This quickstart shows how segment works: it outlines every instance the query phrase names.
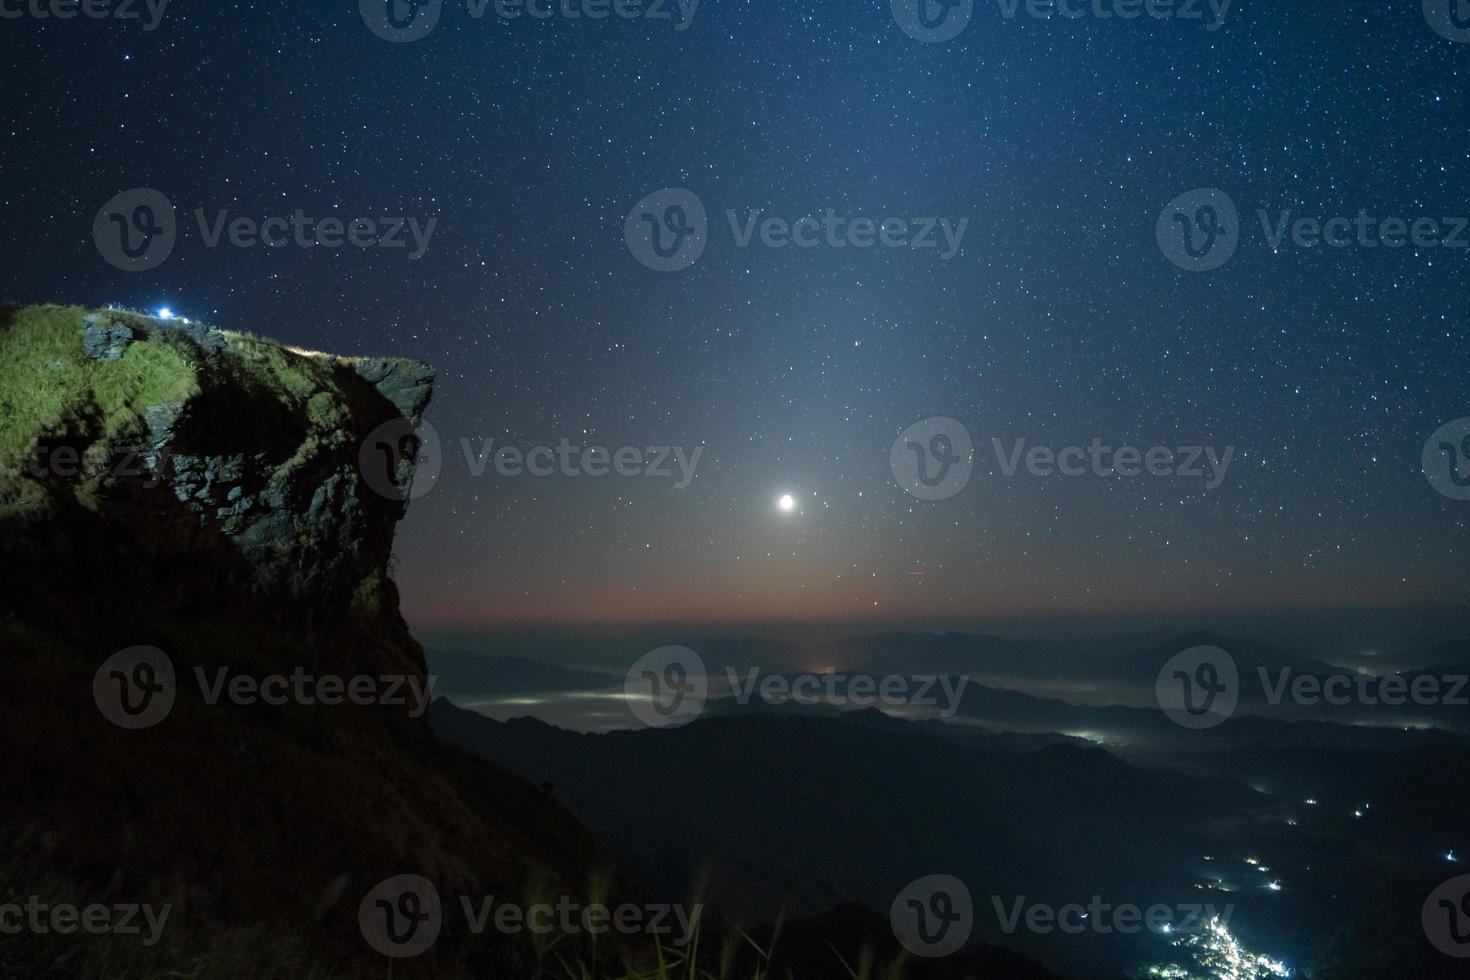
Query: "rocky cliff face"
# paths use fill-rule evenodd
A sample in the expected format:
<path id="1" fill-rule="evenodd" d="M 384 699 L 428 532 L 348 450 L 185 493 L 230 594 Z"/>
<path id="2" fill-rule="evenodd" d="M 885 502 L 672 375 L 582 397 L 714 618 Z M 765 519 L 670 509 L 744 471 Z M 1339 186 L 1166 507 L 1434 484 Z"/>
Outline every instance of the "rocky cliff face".
<path id="1" fill-rule="evenodd" d="M 392 542 L 414 472 L 413 427 L 430 399 L 432 372 L 411 360 L 344 358 L 293 350 L 253 336 L 111 310 L 34 307 L 0 310 L 0 746 L 0 903 L 37 893 L 44 902 L 169 905 L 173 913 L 160 946 L 141 948 L 86 937 L 6 936 L 0 946 L 0 976 L 383 976 L 389 963 L 363 939 L 359 903 L 390 875 L 423 875 L 445 895 L 524 895 L 539 887 L 573 895 L 606 866 L 588 834 L 539 788 L 436 744 L 408 692 L 428 688 L 422 652 L 401 617 L 389 569 Z M 500 937 L 471 943 L 448 927 L 432 950 L 394 967 L 395 977 L 529 975 L 525 950 Z M 114 658 L 142 648 L 158 653 L 137 688 L 160 692 L 159 663 L 172 675 L 164 710 L 142 726 L 124 724 L 99 692 Z M 340 692 L 361 681 L 382 698 L 353 703 L 295 696 L 276 703 L 211 694 L 207 678 L 257 682 L 300 677 Z"/>
<path id="2" fill-rule="evenodd" d="M 175 319 L 163 320 L 115 310 L 35 307 L 0 313 L 0 373 L 9 378 L 30 376 L 37 392 L 11 391 L 0 431 L 0 523 L 44 552 L 72 546 L 65 531 L 91 525 L 139 542 L 133 558 L 146 558 L 138 572 L 184 601 L 211 591 L 269 607 L 273 616 L 321 625 L 345 615 L 394 616 L 397 604 L 387 573 L 395 525 L 404 512 L 415 461 L 412 434 L 432 396 L 433 371 L 410 359 L 346 358 L 294 350 L 254 337 Z"/>

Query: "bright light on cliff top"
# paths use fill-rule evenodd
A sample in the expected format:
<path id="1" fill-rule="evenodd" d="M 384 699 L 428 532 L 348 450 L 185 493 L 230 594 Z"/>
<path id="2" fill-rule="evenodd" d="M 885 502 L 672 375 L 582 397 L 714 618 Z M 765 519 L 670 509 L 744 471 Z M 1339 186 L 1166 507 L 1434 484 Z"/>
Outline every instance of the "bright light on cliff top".
<path id="1" fill-rule="evenodd" d="M 186 317 L 179 316 L 169 307 L 165 306 L 157 309 L 154 314 L 154 318 L 163 321 L 168 321 L 177 320 L 182 323 L 188 325 L 191 321 Z"/>

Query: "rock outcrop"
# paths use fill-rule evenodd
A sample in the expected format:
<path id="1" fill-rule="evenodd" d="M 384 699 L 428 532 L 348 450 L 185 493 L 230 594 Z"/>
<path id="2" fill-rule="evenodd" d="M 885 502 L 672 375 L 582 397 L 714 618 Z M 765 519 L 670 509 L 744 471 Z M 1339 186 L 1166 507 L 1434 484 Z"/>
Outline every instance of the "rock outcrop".
<path id="1" fill-rule="evenodd" d="M 150 576 L 196 585 L 222 575 L 220 589 L 248 591 L 280 611 L 320 619 L 350 608 L 372 614 L 392 605 L 387 575 L 395 524 L 403 515 L 414 462 L 411 442 L 393 438 L 387 450 L 398 455 L 388 475 L 362 467 L 378 465 L 373 433 L 418 426 L 432 394 L 433 372 L 427 365 L 406 359 L 337 357 L 294 350 L 255 337 L 176 319 L 163 320 L 120 311 L 36 307 L 10 312 L 0 348 L 4 373 L 40 371 L 51 361 L 47 411 L 39 415 L 22 407 L 3 435 L 8 464 L 0 474 L 0 519 L 23 520 L 44 537 L 47 526 L 74 524 L 77 510 L 146 537 Z"/>
<path id="2" fill-rule="evenodd" d="M 432 691 L 421 651 L 399 613 L 389 557 L 414 467 L 411 433 L 431 398 L 433 374 L 408 360 L 342 358 L 294 350 L 249 335 L 111 310 L 31 307 L 0 310 L 0 739 L 0 904 L 17 894 L 41 894 L 47 902 L 168 905 L 173 912 L 160 945 L 143 949 L 118 937 L 2 937 L 0 976 L 383 976 L 390 962 L 365 940 L 359 905 L 386 878 L 413 873 L 453 895 L 577 894 L 607 869 L 588 833 L 539 788 L 435 743 L 412 692 Z M 449 925 L 434 948 L 391 969 L 398 977 L 528 976 L 535 951 L 502 937 L 469 940 Z M 131 679 L 146 696 L 168 691 L 160 713 L 141 726 L 127 723 L 117 691 Z M 281 677 L 284 700 L 231 695 L 236 680 L 268 690 Z M 148 674 L 108 669 L 138 650 L 148 651 Z M 383 468 L 380 441 L 400 453 Z M 366 700 L 340 698 L 365 681 Z"/>

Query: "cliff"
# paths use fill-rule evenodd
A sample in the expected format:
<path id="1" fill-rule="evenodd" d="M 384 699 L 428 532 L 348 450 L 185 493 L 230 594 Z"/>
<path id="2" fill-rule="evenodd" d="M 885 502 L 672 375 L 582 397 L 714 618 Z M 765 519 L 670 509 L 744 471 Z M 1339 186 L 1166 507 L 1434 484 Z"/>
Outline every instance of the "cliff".
<path id="1" fill-rule="evenodd" d="M 422 652 L 400 615 L 389 560 L 415 467 L 412 431 L 430 400 L 433 373 L 412 360 L 346 358 L 295 350 L 251 335 L 124 312 L 48 306 L 0 310 L 0 733 L 7 749 L 0 753 L 0 901 L 143 903 L 174 910 L 159 944 L 23 933 L 0 944 L 0 975 L 382 976 L 390 964 L 365 941 L 358 913 L 370 890 L 390 875 L 424 875 L 446 896 L 577 894 L 608 890 L 603 858 L 584 829 L 539 788 L 433 742 L 416 692 L 430 690 Z M 446 924 L 444 939 L 417 957 L 394 962 L 394 976 L 518 975 L 529 952 L 502 936 L 469 942 Z M 256 696 L 272 678 L 307 678 L 279 702 Z M 356 680 L 371 697 L 343 702 L 339 692 Z"/>

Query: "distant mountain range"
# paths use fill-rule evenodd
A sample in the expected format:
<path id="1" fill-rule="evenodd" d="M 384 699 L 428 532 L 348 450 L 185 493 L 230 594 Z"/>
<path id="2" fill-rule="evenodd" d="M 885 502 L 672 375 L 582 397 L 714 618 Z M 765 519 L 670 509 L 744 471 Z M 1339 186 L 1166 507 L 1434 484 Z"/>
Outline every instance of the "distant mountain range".
<path id="1" fill-rule="evenodd" d="M 1335 978 L 1379 976 L 1363 965 L 1397 957 L 1418 964 L 1416 977 L 1448 976 L 1444 966 L 1415 948 L 1413 931 L 1381 930 L 1349 957 L 1334 937 L 1347 928 L 1368 939 L 1335 895 L 1364 896 L 1346 907 L 1352 917 L 1400 902 L 1451 873 L 1448 853 L 1470 854 L 1470 838 L 1458 817 L 1470 804 L 1470 740 L 1453 732 L 1360 724 L 1342 714 L 1330 721 L 1256 716 L 1248 698 L 1237 715 L 1215 729 L 1181 729 L 1155 706 L 1083 705 L 970 682 L 952 720 L 905 720 L 879 711 L 714 699 L 697 722 L 680 729 L 578 734 L 525 717 L 499 723 L 439 700 L 429 714 L 437 737 L 544 786 L 586 824 L 647 892 L 675 902 L 706 886 L 714 907 L 742 922 L 766 922 L 777 915 L 812 916 L 851 901 L 878 915 L 903 885 L 925 874 L 950 873 L 969 883 L 981 905 L 997 895 L 1058 903 L 1101 894 L 1139 903 L 1205 901 L 1235 906 L 1235 932 L 1247 946 Z M 956 671 L 1039 669 L 1000 640 L 959 635 L 888 634 L 843 645 L 851 660 L 807 654 L 814 668 L 849 663 L 874 674 L 924 674 L 910 659 Z M 1165 955 L 1155 937 L 1054 937 L 1005 933 L 985 908 L 976 923 L 979 941 L 1018 950 L 1071 977 L 1120 977 Z M 1151 690 L 1162 662 L 1190 645 L 1218 645 L 1232 652 L 1244 675 L 1288 666 L 1295 675 L 1344 673 L 1326 660 L 1207 634 L 1190 634 L 1143 649 L 1117 652 L 1093 662 L 1094 676 Z M 495 668 L 529 678 L 534 667 Z"/>
<path id="2" fill-rule="evenodd" d="M 1098 749 L 1056 745 L 1025 753 L 978 749 L 895 726 L 870 712 L 842 718 L 804 717 L 799 709 L 708 718 L 685 728 L 589 735 L 571 733 L 528 719 L 499 724 L 440 700 L 430 714 L 438 738 L 541 783 L 583 820 L 627 868 L 638 869 L 634 884 L 670 901 L 687 899 L 706 880 L 712 904 L 743 921 L 765 922 L 779 914 L 809 915 L 853 899 L 883 911 L 907 883 L 926 874 L 951 873 L 988 894 L 1066 901 L 1102 892 L 1140 902 L 1197 900 L 1197 864 L 1212 845 L 1202 829 L 1219 820 L 1249 821 L 1263 810 L 1258 794 L 1238 783 L 1139 770 Z M 1075 960 L 1034 937 L 1003 936 L 993 921 L 979 935 L 1045 958 L 1060 970 L 1109 963 L 1119 971 L 1158 952 L 1155 936 L 1117 944 L 1077 943 Z"/>
<path id="3" fill-rule="evenodd" d="M 1383 681 L 1335 666 L 1326 660 L 1268 645 L 1203 633 L 1191 633 L 1139 650 L 1102 656 L 1016 647 L 998 638 L 960 634 L 886 634 L 833 644 L 805 657 L 815 669 L 876 676 L 968 676 L 956 721 L 1017 733 L 1060 734 L 1112 746 L 1128 754 L 1215 749 L 1258 743 L 1347 748 L 1404 748 L 1470 736 L 1470 709 L 1466 703 L 1384 704 L 1379 694 Z M 426 654 L 440 694 L 503 695 L 611 690 L 622 687 L 622 674 L 556 667 L 525 657 L 493 657 L 468 652 L 430 650 Z M 1229 723 L 1203 732 L 1181 729 L 1159 711 L 1154 693 L 1159 671 L 1174 654 L 1198 645 L 1224 648 L 1236 662 L 1240 680 L 1240 707 Z M 764 653 L 779 651 L 779 661 L 760 664 L 750 652 L 735 656 L 723 642 L 697 648 L 712 676 L 758 668 L 767 674 L 790 676 L 799 655 L 781 644 L 767 644 Z M 1470 667 L 1453 662 L 1470 647 L 1448 642 L 1420 653 L 1451 658 L 1446 664 L 1403 674 L 1406 684 L 1421 676 L 1434 677 L 1441 693 L 1470 703 Z M 1290 688 L 1304 678 L 1321 682 L 1333 677 L 1346 680 L 1376 703 L 1366 703 L 1355 692 L 1348 703 L 1296 703 Z M 1057 688 L 1086 695 L 1037 696 Z M 623 668 L 645 650 L 637 648 Z"/>
<path id="4" fill-rule="evenodd" d="M 493 657 L 464 651 L 450 650 L 433 650 L 426 653 L 430 661 L 429 670 L 436 678 L 436 692 L 441 694 L 468 693 L 519 694 L 525 693 L 595 690 L 622 686 L 623 678 L 619 675 L 561 667 L 518 656 Z"/>

